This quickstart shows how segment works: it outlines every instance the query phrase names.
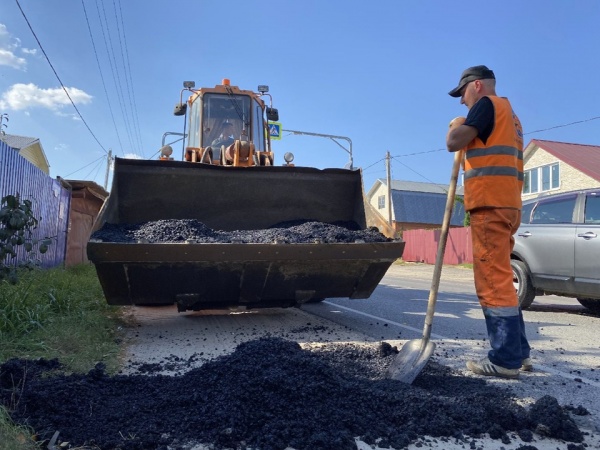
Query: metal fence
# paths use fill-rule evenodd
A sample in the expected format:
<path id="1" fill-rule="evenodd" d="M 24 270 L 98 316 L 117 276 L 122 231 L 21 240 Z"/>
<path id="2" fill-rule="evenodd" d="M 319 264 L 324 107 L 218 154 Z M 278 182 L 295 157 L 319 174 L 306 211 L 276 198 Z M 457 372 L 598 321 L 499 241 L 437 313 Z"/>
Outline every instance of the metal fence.
<path id="1" fill-rule="evenodd" d="M 406 243 L 402 258 L 404 261 L 419 262 L 434 264 L 436 259 L 437 250 L 441 234 L 441 230 L 414 230 L 404 231 L 402 236 Z M 444 264 L 460 264 L 473 262 L 470 227 L 460 227 L 449 229 L 443 261 Z"/>
<path id="2" fill-rule="evenodd" d="M 41 239 L 48 237 L 52 238 L 52 242 L 47 252 L 42 255 L 36 254 L 42 266 L 46 268 L 62 265 L 65 259 L 71 194 L 68 189 L 64 188 L 58 180 L 53 179 L 23 157 L 15 150 L 0 140 L 0 197 L 19 194 L 21 201 L 27 199 L 31 200 L 33 215 L 40 221 L 38 227 L 34 232 L 34 237 Z M 16 262 L 24 260 L 25 254 L 20 245 Z"/>

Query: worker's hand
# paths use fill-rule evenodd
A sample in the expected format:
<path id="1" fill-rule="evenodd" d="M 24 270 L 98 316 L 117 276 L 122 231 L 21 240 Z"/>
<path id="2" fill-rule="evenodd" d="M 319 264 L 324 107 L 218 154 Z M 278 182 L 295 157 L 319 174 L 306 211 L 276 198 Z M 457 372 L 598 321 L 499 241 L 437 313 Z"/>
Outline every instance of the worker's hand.
<path id="1" fill-rule="evenodd" d="M 449 124 L 449 128 L 452 129 L 464 124 L 466 120 L 466 117 L 459 116 L 451 120 Z"/>

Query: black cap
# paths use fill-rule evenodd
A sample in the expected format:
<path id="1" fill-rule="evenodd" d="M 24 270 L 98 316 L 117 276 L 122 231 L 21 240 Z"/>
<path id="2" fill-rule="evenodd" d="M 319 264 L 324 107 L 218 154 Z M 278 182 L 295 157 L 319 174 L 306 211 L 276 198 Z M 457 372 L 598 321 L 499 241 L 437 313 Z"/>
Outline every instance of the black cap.
<path id="1" fill-rule="evenodd" d="M 477 65 L 469 68 L 463 71 L 458 86 L 449 92 L 449 95 L 453 97 L 461 97 L 460 90 L 467 84 L 472 81 L 483 79 L 495 79 L 494 72 L 484 65 Z"/>

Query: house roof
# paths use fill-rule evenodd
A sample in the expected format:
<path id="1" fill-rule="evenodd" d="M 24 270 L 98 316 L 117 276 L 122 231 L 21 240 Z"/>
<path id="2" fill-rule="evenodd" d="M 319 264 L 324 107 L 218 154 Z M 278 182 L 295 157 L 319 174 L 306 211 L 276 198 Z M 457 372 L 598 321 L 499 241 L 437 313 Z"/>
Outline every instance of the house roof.
<path id="1" fill-rule="evenodd" d="M 442 225 L 447 199 L 448 185 L 441 184 L 409 181 L 391 180 L 391 195 L 395 221 L 399 222 L 438 225 Z M 450 222 L 452 226 L 462 226 L 465 214 L 463 204 L 456 202 Z M 387 179 L 378 179 L 368 193 L 368 198 L 372 197 L 380 186 L 387 186 Z M 464 186 L 457 186 L 456 195 L 463 196 L 464 192 Z"/>
<path id="2" fill-rule="evenodd" d="M 562 142 L 533 139 L 524 150 L 525 156 L 537 148 L 541 148 L 552 155 L 583 173 L 599 181 L 600 181 L 600 146 L 579 144 L 567 143 Z"/>
<path id="3" fill-rule="evenodd" d="M 14 149 L 19 150 L 26 148 L 34 144 L 40 140 L 37 138 L 29 137 L 14 135 L 6 134 L 2 136 L 2 139 L 6 144 Z"/>
<path id="4" fill-rule="evenodd" d="M 64 180 L 70 187 L 73 191 L 86 190 L 99 199 L 103 201 L 109 196 L 109 192 L 104 189 L 103 187 L 92 181 L 82 180 Z"/>
<path id="5" fill-rule="evenodd" d="M 0 137 L 7 145 L 18 152 L 19 154 L 46 173 L 49 174 L 49 170 L 50 166 L 42 146 L 41 141 L 37 138 L 16 135 L 6 134 Z"/>
<path id="6" fill-rule="evenodd" d="M 392 190 L 392 201 L 395 221 L 399 222 L 424 224 L 441 225 L 443 221 L 447 198 L 447 194 L 424 192 L 404 191 Z M 465 214 L 463 203 L 455 202 L 450 222 L 450 225 L 457 226 L 462 226 Z"/>
<path id="7" fill-rule="evenodd" d="M 412 192 L 433 193 L 446 195 L 448 190 L 448 184 L 441 184 L 420 182 L 397 180 L 391 180 L 391 187 L 392 191 Z M 387 186 L 387 182 L 386 179 L 381 178 L 376 180 L 373 186 L 369 191 L 368 196 L 372 196 L 376 190 L 380 185 Z M 464 186 L 457 186 L 456 191 L 456 195 L 463 195 L 464 191 Z"/>

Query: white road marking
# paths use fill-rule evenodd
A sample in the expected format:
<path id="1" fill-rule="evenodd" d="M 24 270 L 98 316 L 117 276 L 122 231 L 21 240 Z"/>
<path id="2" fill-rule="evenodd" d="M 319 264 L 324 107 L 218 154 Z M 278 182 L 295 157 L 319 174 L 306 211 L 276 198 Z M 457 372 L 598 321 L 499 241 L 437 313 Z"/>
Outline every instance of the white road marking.
<path id="1" fill-rule="evenodd" d="M 533 368 L 571 380 L 577 380 L 588 385 L 600 388 L 600 382 L 595 381 L 581 376 L 572 374 L 555 369 L 551 367 L 538 364 L 535 364 Z M 323 302 L 333 307 L 345 310 L 353 313 L 359 315 L 373 319 L 399 327 L 405 329 L 417 332 L 422 332 L 422 330 L 403 324 L 373 315 L 357 310 L 326 301 Z M 456 339 L 451 338 L 440 335 L 439 334 L 431 333 L 431 337 L 437 339 L 456 342 Z"/>

